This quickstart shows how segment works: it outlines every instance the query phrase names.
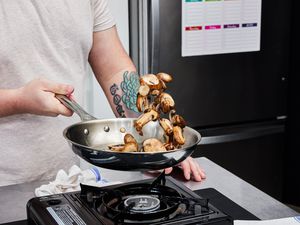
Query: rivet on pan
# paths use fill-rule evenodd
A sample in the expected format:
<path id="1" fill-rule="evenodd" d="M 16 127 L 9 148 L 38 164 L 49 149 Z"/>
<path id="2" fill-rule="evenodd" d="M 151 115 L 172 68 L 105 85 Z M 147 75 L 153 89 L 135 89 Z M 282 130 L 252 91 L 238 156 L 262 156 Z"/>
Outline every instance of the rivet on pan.
<path id="1" fill-rule="evenodd" d="M 110 130 L 109 126 L 105 126 L 104 129 L 105 132 L 109 132 Z"/>
<path id="2" fill-rule="evenodd" d="M 84 134 L 87 135 L 89 134 L 89 130 L 88 129 L 84 129 Z"/>

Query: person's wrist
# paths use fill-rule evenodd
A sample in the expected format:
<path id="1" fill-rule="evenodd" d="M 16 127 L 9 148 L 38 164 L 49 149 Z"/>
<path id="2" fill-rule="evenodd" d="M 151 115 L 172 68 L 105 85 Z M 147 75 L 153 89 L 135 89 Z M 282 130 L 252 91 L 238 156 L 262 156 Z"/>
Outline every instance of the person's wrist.
<path id="1" fill-rule="evenodd" d="M 25 106 L 23 96 L 24 98 L 23 90 L 24 88 L 22 87 L 20 88 L 19 88 L 12 90 L 11 97 L 13 105 L 12 104 L 13 109 L 16 114 L 26 113 L 26 110 L 24 106 Z"/>

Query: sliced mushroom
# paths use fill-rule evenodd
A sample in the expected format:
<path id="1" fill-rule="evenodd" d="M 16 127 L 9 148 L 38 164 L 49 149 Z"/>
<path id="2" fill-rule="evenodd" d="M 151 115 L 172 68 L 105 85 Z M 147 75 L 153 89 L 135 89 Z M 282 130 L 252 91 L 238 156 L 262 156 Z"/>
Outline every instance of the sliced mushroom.
<path id="1" fill-rule="evenodd" d="M 169 111 L 175 107 L 175 103 L 173 99 L 170 94 L 165 93 L 161 93 L 159 97 L 159 101 L 160 105 L 161 108 L 164 113 L 168 113 Z"/>
<path id="2" fill-rule="evenodd" d="M 164 81 L 160 80 L 161 84 L 161 90 L 163 91 L 167 89 L 167 87 Z"/>
<path id="3" fill-rule="evenodd" d="M 155 89 L 151 91 L 150 94 L 154 96 L 159 96 L 162 92 L 162 90 L 159 90 Z"/>
<path id="4" fill-rule="evenodd" d="M 185 143 L 185 137 L 184 139 L 182 128 L 179 126 L 174 126 L 173 129 L 174 136 L 173 134 L 174 140 L 177 144 L 182 145 Z"/>
<path id="5" fill-rule="evenodd" d="M 173 80 L 172 76 L 166 73 L 161 73 L 163 72 L 159 73 L 158 72 L 157 76 L 159 79 L 167 83 L 171 82 Z"/>
<path id="6" fill-rule="evenodd" d="M 148 123 L 148 122 L 157 120 L 159 117 L 159 116 L 158 112 L 152 109 L 149 109 L 149 111 L 147 111 L 143 114 L 135 121 L 134 126 L 136 128 L 137 132 L 139 132 L 140 135 L 143 135 L 142 130 L 143 126 Z"/>
<path id="7" fill-rule="evenodd" d="M 170 151 L 168 150 L 174 150 L 175 148 L 174 144 L 172 143 L 165 143 L 164 146 L 166 149 L 166 150 Z"/>
<path id="8" fill-rule="evenodd" d="M 157 76 L 156 76 L 153 74 L 148 74 L 141 76 L 140 81 L 140 83 L 143 87 L 143 85 L 147 85 L 151 90 L 154 89 L 161 89 L 161 83 Z"/>
<path id="9" fill-rule="evenodd" d="M 183 118 L 183 117 L 177 114 L 172 118 L 173 124 L 173 125 L 180 126 L 182 128 L 184 128 L 186 126 L 186 122 Z"/>
<path id="10" fill-rule="evenodd" d="M 137 152 L 138 150 L 138 144 L 134 137 L 131 134 L 127 133 L 124 137 L 124 142 L 125 144 L 110 145 L 108 146 L 110 150 L 114 151 L 123 152 Z"/>
<path id="11" fill-rule="evenodd" d="M 125 144 L 130 143 L 136 143 L 137 145 L 137 141 L 136 140 L 131 134 L 127 133 L 124 137 L 124 142 Z"/>
<path id="12" fill-rule="evenodd" d="M 160 117 L 159 122 L 165 133 L 165 134 L 169 136 L 173 134 L 173 126 L 169 120 L 165 118 L 161 118 Z"/>
<path id="13" fill-rule="evenodd" d="M 137 152 L 138 151 L 138 147 L 137 143 L 131 142 L 126 144 L 125 144 L 123 152 Z"/>
<path id="14" fill-rule="evenodd" d="M 159 140 L 155 138 L 151 138 L 149 139 L 148 139 L 143 142 L 143 146 L 144 152 L 159 152 L 166 151 L 166 149 L 163 143 Z"/>
<path id="15" fill-rule="evenodd" d="M 174 109 L 173 109 L 171 110 L 170 110 L 169 115 L 169 119 L 173 124 L 172 117 L 176 114 L 176 110 Z"/>
<path id="16" fill-rule="evenodd" d="M 164 145 L 167 150 L 173 150 L 175 149 L 175 145 L 173 143 L 173 134 L 168 136 L 169 135 L 164 134 L 164 141 L 165 141 Z"/>
<path id="17" fill-rule="evenodd" d="M 117 144 L 113 145 L 108 145 L 108 147 L 110 150 L 120 152 L 124 150 L 125 146 L 124 144 Z"/>
<path id="18" fill-rule="evenodd" d="M 140 85 L 138 93 L 142 96 L 144 97 L 148 95 L 150 91 L 150 89 L 148 85 L 144 84 L 145 85 Z"/>
<path id="19" fill-rule="evenodd" d="M 137 109 L 140 111 L 138 112 L 143 112 L 145 110 L 149 108 L 149 102 L 147 97 L 146 96 L 138 95 L 136 103 Z"/>
<path id="20" fill-rule="evenodd" d="M 174 126 L 181 126 L 179 127 L 184 128 L 186 126 L 186 122 L 183 117 L 177 114 L 174 113 L 176 113 L 175 110 L 171 110 L 169 113 L 169 119 L 173 125 Z"/>

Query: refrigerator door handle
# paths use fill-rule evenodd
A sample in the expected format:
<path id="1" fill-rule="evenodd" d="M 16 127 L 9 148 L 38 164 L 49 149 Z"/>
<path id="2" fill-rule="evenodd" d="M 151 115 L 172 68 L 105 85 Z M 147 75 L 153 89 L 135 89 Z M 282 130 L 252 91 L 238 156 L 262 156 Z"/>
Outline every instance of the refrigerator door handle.
<path id="1" fill-rule="evenodd" d="M 150 36 L 150 40 L 149 42 L 151 46 L 149 46 L 150 52 L 151 50 L 150 60 L 149 65 L 150 63 L 150 73 L 154 73 L 155 74 L 159 72 L 158 70 L 159 56 L 159 33 L 160 27 L 159 23 L 160 17 L 159 4 L 159 0 L 151 0 L 150 19 L 151 23 Z"/>
<path id="2" fill-rule="evenodd" d="M 218 144 L 236 141 L 239 141 L 251 139 L 260 137 L 273 134 L 282 133 L 285 131 L 285 127 L 282 123 L 281 125 L 273 125 L 258 127 L 242 128 L 234 130 L 236 131 L 226 133 L 222 132 L 219 133 L 216 129 L 215 133 L 210 131 L 206 136 L 205 131 L 204 129 L 203 132 L 202 138 L 199 144 L 199 145 Z M 200 132 L 201 135 L 201 129 L 199 132 Z"/>

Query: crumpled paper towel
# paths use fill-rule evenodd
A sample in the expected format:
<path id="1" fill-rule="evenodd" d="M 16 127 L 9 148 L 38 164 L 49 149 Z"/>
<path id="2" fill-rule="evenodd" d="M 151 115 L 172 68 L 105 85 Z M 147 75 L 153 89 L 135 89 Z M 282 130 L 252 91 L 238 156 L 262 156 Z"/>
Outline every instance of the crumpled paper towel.
<path id="1" fill-rule="evenodd" d="M 50 182 L 49 184 L 43 185 L 35 189 L 35 195 L 39 197 L 39 196 L 43 196 L 47 195 L 56 194 L 75 191 L 80 191 L 80 183 L 89 185 L 94 186 L 103 186 L 107 185 L 107 181 L 101 177 L 100 172 L 96 167 L 91 168 L 83 171 L 77 166 L 73 165 L 69 170 L 67 174 L 64 170 L 59 170 L 54 181 Z"/>

